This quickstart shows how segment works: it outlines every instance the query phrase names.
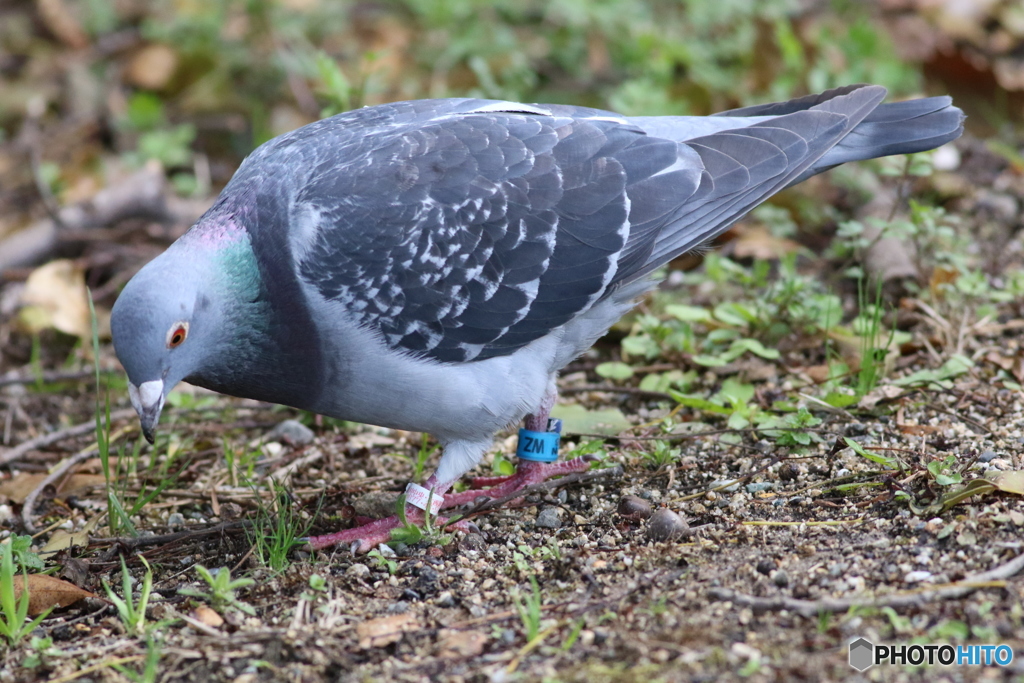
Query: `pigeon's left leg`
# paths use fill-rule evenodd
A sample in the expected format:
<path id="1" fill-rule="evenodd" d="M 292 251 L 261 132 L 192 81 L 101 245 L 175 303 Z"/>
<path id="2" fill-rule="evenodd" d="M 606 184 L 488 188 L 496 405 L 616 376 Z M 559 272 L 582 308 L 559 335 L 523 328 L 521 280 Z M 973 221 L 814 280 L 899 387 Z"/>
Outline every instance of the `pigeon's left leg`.
<path id="1" fill-rule="evenodd" d="M 562 462 L 541 462 L 519 458 L 514 475 L 499 477 L 478 477 L 470 480 L 471 489 L 458 493 L 450 493 L 445 496 L 444 507 L 448 508 L 468 504 L 481 497 L 492 499 L 503 498 L 527 487 L 557 476 L 586 471 L 594 460 L 594 456 L 586 455 Z M 557 399 L 557 388 L 552 381 L 539 409 L 524 419 L 526 429 L 532 432 L 546 433 L 549 429 L 549 415 Z"/>
<path id="2" fill-rule="evenodd" d="M 390 516 L 358 527 L 320 536 L 305 538 L 306 542 L 310 548 L 317 550 L 337 545 L 351 545 L 354 553 L 365 553 L 377 546 L 391 540 L 391 531 L 404 525 L 397 516 Z M 405 513 L 407 523 L 419 526 L 424 525 L 425 511 L 407 504 Z M 458 521 L 445 527 L 465 532 L 478 531 L 470 522 Z M 445 526 L 447 518 L 438 516 L 433 519 L 433 524 L 437 527 Z"/>
<path id="3" fill-rule="evenodd" d="M 436 515 L 446 500 L 446 494 L 457 479 L 469 469 L 476 465 L 490 444 L 489 440 L 485 442 L 457 441 L 447 443 L 437 472 L 429 477 L 424 486 L 410 484 L 406 491 L 405 517 L 408 524 L 422 526 L 426 517 L 425 510 L 429 507 L 432 515 Z M 381 544 L 391 540 L 391 531 L 404 526 L 397 514 L 356 527 L 334 533 L 304 539 L 310 548 L 315 550 L 341 544 L 351 544 L 354 553 L 364 553 Z M 436 516 L 432 521 L 435 528 L 443 527 L 469 533 L 478 529 L 469 521 L 458 521 L 447 525 L 448 518 Z"/>

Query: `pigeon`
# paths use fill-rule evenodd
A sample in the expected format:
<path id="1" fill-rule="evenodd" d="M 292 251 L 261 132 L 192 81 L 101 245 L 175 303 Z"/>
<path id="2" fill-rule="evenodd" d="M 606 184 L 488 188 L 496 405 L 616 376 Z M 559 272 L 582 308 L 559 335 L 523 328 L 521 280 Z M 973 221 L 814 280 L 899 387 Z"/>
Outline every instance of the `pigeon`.
<path id="1" fill-rule="evenodd" d="M 411 521 L 484 495 L 512 494 L 532 483 L 590 467 L 586 457 L 560 462 L 519 461 L 515 475 L 486 482 L 488 489 L 449 493 L 452 485 L 479 462 L 498 432 L 521 421 L 543 442 L 557 395 L 557 372 L 594 343 L 656 283 L 658 270 L 667 262 L 712 240 L 772 194 L 842 163 L 933 149 L 960 136 L 964 117 L 947 96 L 883 104 L 885 87 L 855 84 L 784 102 L 735 109 L 706 117 L 675 116 L 633 117 L 590 108 L 465 98 L 407 101 L 368 107 L 326 118 L 270 140 L 247 157 L 214 204 L 190 230 L 130 279 L 113 307 L 111 323 L 115 351 L 129 378 L 129 397 L 150 442 L 168 392 L 181 380 L 225 394 L 282 404 L 350 421 L 434 435 L 444 449 L 437 468 L 424 484 L 409 483 L 406 516 Z M 388 540 L 399 515 L 307 540 L 314 549 L 344 543 L 360 553 Z"/>

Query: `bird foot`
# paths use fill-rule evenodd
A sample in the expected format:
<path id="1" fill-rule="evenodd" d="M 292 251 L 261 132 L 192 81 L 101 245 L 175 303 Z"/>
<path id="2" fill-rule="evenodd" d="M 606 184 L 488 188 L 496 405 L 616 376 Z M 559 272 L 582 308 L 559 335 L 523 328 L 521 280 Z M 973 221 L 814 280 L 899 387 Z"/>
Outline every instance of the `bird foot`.
<path id="1" fill-rule="evenodd" d="M 378 519 L 357 527 L 329 534 L 303 539 L 311 549 L 316 550 L 342 544 L 350 544 L 353 554 L 362 554 L 368 552 L 377 546 L 391 541 L 391 531 L 405 526 L 397 516 L 391 516 L 386 518 Z M 436 529 L 444 526 L 446 530 L 455 530 L 467 533 L 479 530 L 476 526 L 466 521 L 457 521 L 446 526 L 448 520 L 444 517 L 434 517 L 432 523 Z M 408 524 L 422 526 L 424 522 L 424 512 L 410 505 L 406 507 L 406 520 Z"/>
<path id="2" fill-rule="evenodd" d="M 446 494 L 443 507 L 448 508 L 468 504 L 481 497 L 493 499 L 503 498 L 514 492 L 557 476 L 586 471 L 596 458 L 590 454 L 562 462 L 547 463 L 525 460 L 519 460 L 515 474 L 501 477 L 478 477 L 470 480 L 471 489 L 463 492 Z"/>

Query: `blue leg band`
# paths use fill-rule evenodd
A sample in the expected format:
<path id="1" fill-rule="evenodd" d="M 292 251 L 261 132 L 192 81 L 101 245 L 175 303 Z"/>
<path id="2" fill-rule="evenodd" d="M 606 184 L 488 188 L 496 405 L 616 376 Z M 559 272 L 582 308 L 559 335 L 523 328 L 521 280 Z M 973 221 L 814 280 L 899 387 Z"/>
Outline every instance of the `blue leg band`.
<path id="1" fill-rule="evenodd" d="M 553 462 L 557 461 L 562 423 L 560 419 L 548 419 L 548 432 L 539 432 L 523 429 L 519 429 L 519 437 L 516 455 L 521 459 L 539 462 Z"/>

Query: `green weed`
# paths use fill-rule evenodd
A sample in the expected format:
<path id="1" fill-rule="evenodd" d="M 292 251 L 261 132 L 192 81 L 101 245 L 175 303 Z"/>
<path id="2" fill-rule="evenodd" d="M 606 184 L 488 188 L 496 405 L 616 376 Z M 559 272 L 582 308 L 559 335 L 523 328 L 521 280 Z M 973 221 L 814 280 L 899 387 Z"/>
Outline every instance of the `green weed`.
<path id="1" fill-rule="evenodd" d="M 137 603 L 133 600 L 132 580 L 123 556 L 119 559 L 121 563 L 122 588 L 123 598 L 117 595 L 104 578 L 103 585 L 109 599 L 116 606 L 119 616 L 129 633 L 140 636 L 146 632 L 146 612 L 152 588 L 152 570 L 144 557 L 140 555 L 138 557 L 145 567 L 145 571 L 139 593 L 139 599 Z"/>
<path id="2" fill-rule="evenodd" d="M 528 643 L 533 641 L 540 635 L 542 616 L 542 598 L 536 577 L 532 575 L 529 577 L 531 591 L 525 594 L 518 590 L 513 591 L 513 601 L 522 623 L 524 634 Z"/>
<path id="3" fill-rule="evenodd" d="M 255 584 L 255 580 L 248 578 L 232 579 L 230 571 L 226 566 L 212 572 L 198 563 L 195 567 L 197 575 L 207 584 L 209 591 L 191 587 L 180 588 L 178 592 L 183 595 L 199 598 L 207 602 L 216 610 L 238 610 L 253 617 L 257 613 L 252 606 L 241 601 L 236 595 L 236 591 Z"/>
<path id="4" fill-rule="evenodd" d="M 53 608 L 48 609 L 31 620 L 27 620 L 30 599 L 27 573 L 21 573 L 22 589 L 19 597 L 15 591 L 15 582 L 18 576 L 14 559 L 14 550 L 10 542 L 0 543 L 0 636 L 4 637 L 10 647 L 16 646 L 22 639 L 33 631 L 48 615 Z"/>
<path id="5" fill-rule="evenodd" d="M 271 489 L 274 495 L 273 509 L 261 505 L 251 528 L 247 533 L 253 546 L 255 555 L 261 563 L 276 573 L 285 570 L 290 564 L 289 555 L 292 549 L 301 544 L 300 539 L 305 537 L 311 523 L 303 520 L 297 511 L 289 493 L 281 484 L 271 481 Z"/>

